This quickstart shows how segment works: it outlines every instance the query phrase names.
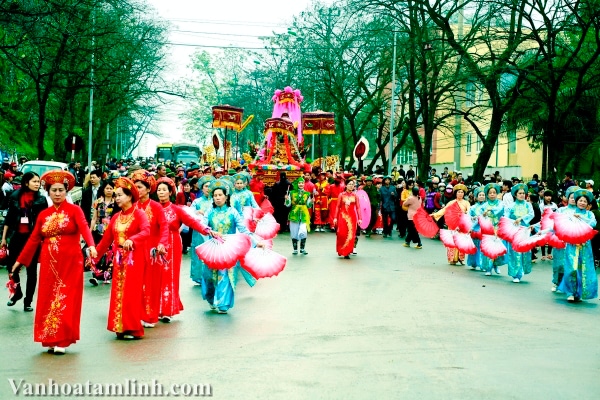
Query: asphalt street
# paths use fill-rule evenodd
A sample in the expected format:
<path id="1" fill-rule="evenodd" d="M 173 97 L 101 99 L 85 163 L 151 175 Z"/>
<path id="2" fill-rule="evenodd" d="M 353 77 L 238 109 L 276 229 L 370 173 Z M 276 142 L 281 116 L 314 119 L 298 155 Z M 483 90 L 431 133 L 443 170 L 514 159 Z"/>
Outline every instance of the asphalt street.
<path id="1" fill-rule="evenodd" d="M 214 314 L 201 298 L 200 289 L 189 280 L 189 256 L 184 256 L 180 293 L 186 310 L 169 324 L 161 323 L 147 331 L 144 340 L 120 341 L 106 327 L 110 286 L 92 287 L 86 282 L 81 327 L 81 340 L 61 356 L 48 354 L 33 340 L 32 327 L 33 313 L 23 313 L 22 302 L 13 307 L 0 306 L 0 337 L 2 348 L 0 399 L 15 397 L 9 379 L 35 384 L 52 380 L 59 384 L 112 383 L 157 381 L 165 385 L 209 384 L 213 398 L 226 399 L 597 399 L 600 393 L 600 303 L 597 299 L 575 304 L 567 303 L 564 296 L 551 293 L 551 262 L 538 262 L 520 284 L 513 284 L 502 267 L 502 275 L 487 277 L 466 267 L 448 265 L 442 243 L 425 239 L 422 250 L 403 248 L 401 239 L 360 238 L 357 255 L 346 261 L 335 253 L 335 235 L 331 233 L 310 233 L 307 245 L 308 256 L 292 256 L 289 235 L 281 234 L 275 240 L 275 249 L 288 257 L 287 267 L 278 277 L 260 280 L 252 289 L 243 281 L 237 287 L 235 307 L 226 315 Z"/>

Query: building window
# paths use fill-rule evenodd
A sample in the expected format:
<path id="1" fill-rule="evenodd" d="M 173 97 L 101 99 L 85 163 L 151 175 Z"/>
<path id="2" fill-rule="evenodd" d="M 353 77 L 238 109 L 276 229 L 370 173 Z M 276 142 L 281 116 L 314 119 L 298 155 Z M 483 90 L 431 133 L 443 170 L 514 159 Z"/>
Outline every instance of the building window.
<path id="1" fill-rule="evenodd" d="M 514 155 L 517 151 L 517 145 L 516 130 L 510 130 L 507 135 L 508 139 L 508 143 L 509 153 Z"/>
<path id="2" fill-rule="evenodd" d="M 474 106 L 475 104 L 475 97 L 476 89 L 477 89 L 474 81 L 470 79 L 467 83 L 466 86 L 466 94 L 465 92 L 466 100 L 466 105 L 470 107 Z"/>
<path id="3" fill-rule="evenodd" d="M 467 133 L 466 138 L 466 153 L 469 154 L 471 153 L 472 149 L 472 133 Z"/>

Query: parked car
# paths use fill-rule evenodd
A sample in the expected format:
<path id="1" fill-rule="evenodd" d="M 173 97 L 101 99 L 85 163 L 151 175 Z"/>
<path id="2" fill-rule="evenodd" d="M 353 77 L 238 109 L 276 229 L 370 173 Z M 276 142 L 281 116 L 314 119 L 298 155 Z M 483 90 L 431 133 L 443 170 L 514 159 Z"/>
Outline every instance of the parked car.
<path id="1" fill-rule="evenodd" d="M 35 160 L 33 161 L 29 161 L 23 164 L 20 169 L 21 173 L 33 172 L 37 173 L 40 177 L 45 173 L 49 171 L 58 169 L 68 171 L 68 164 L 62 162 L 48 161 Z M 82 196 L 82 188 L 75 186 L 69 193 L 70 196 L 73 203 L 78 204 L 80 203 Z M 43 188 L 40 188 L 41 192 L 46 195 L 47 194 Z"/>

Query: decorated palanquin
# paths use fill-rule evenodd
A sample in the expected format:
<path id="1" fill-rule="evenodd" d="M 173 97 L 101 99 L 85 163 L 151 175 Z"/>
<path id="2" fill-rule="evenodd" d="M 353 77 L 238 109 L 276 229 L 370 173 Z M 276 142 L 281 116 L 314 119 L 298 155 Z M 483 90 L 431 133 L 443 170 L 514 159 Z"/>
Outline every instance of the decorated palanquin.
<path id="1" fill-rule="evenodd" d="M 290 87 L 286 87 L 283 91 L 279 90 L 275 91 L 273 98 L 274 104 L 273 117 L 266 120 L 264 128 L 265 139 L 263 146 L 258 153 L 254 161 L 249 165 L 252 171 L 262 171 L 264 184 L 270 186 L 279 180 L 280 172 L 285 172 L 288 180 L 293 181 L 306 171 L 311 172 L 311 165 L 307 163 L 301 153 L 303 146 L 303 139 L 301 123 L 302 114 L 300 108 L 303 98 L 299 90 L 294 90 Z"/>

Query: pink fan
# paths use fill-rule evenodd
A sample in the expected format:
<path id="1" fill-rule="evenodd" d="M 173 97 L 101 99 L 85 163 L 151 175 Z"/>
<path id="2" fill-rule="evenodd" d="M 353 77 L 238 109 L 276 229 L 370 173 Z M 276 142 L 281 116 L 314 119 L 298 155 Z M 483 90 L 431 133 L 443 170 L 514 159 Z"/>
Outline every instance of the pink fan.
<path id="1" fill-rule="evenodd" d="M 478 218 L 478 222 L 480 226 L 481 232 L 482 234 L 493 235 L 495 234 L 495 232 L 493 224 L 490 218 L 480 215 Z"/>
<path id="2" fill-rule="evenodd" d="M 456 232 L 454 235 L 454 240 L 457 248 L 462 252 L 466 254 L 474 254 L 478 251 L 470 235 L 466 233 Z"/>
<path id="3" fill-rule="evenodd" d="M 581 219 L 569 214 L 555 213 L 554 216 L 554 229 L 557 237 L 562 240 L 570 244 L 582 244 L 594 237 L 597 232 Z"/>
<path id="4" fill-rule="evenodd" d="M 455 230 L 458 226 L 461 217 L 464 213 L 457 202 L 455 202 L 450 205 L 446 207 L 444 215 L 446 224 L 449 230 Z"/>
<path id="5" fill-rule="evenodd" d="M 515 221 L 509 218 L 505 217 L 501 217 L 499 222 L 498 231 L 498 236 L 503 239 L 512 242 L 513 237 L 519 232 L 520 225 L 515 225 Z"/>
<path id="6" fill-rule="evenodd" d="M 460 232 L 466 233 L 470 231 L 471 231 L 473 224 L 472 220 L 470 216 L 470 215 L 464 213 L 459 217 L 459 222 L 457 227 Z"/>
<path id="7" fill-rule="evenodd" d="M 249 250 L 241 262 L 242 267 L 246 270 L 256 279 L 270 277 L 278 275 L 286 266 L 287 260 L 285 257 L 269 249 L 255 248 Z"/>
<path id="8" fill-rule="evenodd" d="M 553 216 L 554 212 L 549 208 L 545 208 L 541 218 L 541 229 L 544 230 L 550 230 L 554 229 L 554 223 Z"/>
<path id="9" fill-rule="evenodd" d="M 512 244 L 512 248 L 517 252 L 527 252 L 531 250 L 536 247 L 539 239 L 539 235 L 531 235 L 529 229 L 524 227 L 520 227 L 518 233 L 513 237 Z"/>
<path id="10" fill-rule="evenodd" d="M 547 244 L 552 247 L 555 248 L 559 249 L 563 249 L 566 247 L 566 243 L 558 238 L 555 234 L 551 234 L 553 235 L 548 235 Z"/>
<path id="11" fill-rule="evenodd" d="M 224 235 L 222 239 L 218 239 L 212 238 L 206 241 L 195 249 L 197 256 L 211 269 L 225 269 L 233 267 L 240 258 L 244 257 L 251 247 L 251 241 L 248 235 L 242 234 L 231 234 Z"/>
<path id="12" fill-rule="evenodd" d="M 440 239 L 445 246 L 451 248 L 456 248 L 456 244 L 455 244 L 453 231 L 452 231 L 445 229 L 440 229 L 439 234 L 440 232 Z"/>
<path id="13" fill-rule="evenodd" d="M 269 200 L 265 198 L 260 205 L 260 208 L 266 213 L 272 213 L 274 212 L 274 208 Z"/>
<path id="14" fill-rule="evenodd" d="M 426 237 L 433 238 L 437 234 L 439 230 L 438 226 L 431 216 L 421 207 L 419 207 L 416 213 L 413 217 L 413 221 L 415 225 L 417 232 Z"/>
<path id="15" fill-rule="evenodd" d="M 255 232 L 257 235 L 265 239 L 271 239 L 275 237 L 280 229 L 280 225 L 276 221 L 272 214 L 267 213 L 257 222 Z"/>
<path id="16" fill-rule="evenodd" d="M 507 253 L 507 249 L 502 240 L 494 235 L 483 234 L 481 243 L 480 247 L 483 254 L 489 258 L 494 259 L 502 256 Z"/>
<path id="17" fill-rule="evenodd" d="M 471 231 L 471 238 L 474 240 L 480 240 L 482 239 L 482 235 L 481 231 Z"/>
<path id="18" fill-rule="evenodd" d="M 257 243 L 262 243 L 268 249 L 273 249 L 273 239 L 265 239 L 260 237 L 256 235 L 254 235 L 254 239 L 255 239 Z"/>

